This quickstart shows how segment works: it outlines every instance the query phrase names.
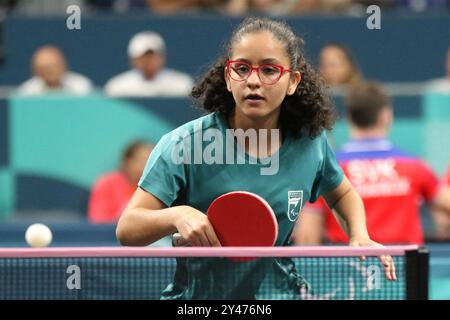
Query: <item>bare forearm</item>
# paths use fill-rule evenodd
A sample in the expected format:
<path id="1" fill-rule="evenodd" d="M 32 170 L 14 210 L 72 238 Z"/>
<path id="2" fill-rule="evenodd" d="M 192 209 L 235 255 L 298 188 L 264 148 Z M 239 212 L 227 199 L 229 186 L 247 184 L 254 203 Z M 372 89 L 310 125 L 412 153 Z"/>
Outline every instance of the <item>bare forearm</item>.
<path id="1" fill-rule="evenodd" d="M 179 207 L 173 207 L 157 210 L 153 210 L 141 208 L 130 208 L 125 211 L 119 221 L 116 231 L 116 236 L 122 245 L 133 246 L 144 246 L 152 243 L 172 233 L 176 232 L 175 223 Z"/>
<path id="2" fill-rule="evenodd" d="M 351 188 L 339 199 L 337 201 L 334 206 L 333 211 L 338 220 L 339 223 L 349 238 L 368 238 L 369 236 L 367 230 L 366 223 L 364 206 L 362 201 L 360 197 L 355 190 L 356 189 Z"/>
<path id="3" fill-rule="evenodd" d="M 351 240 L 356 238 L 364 239 L 369 238 L 366 225 L 364 205 L 361 198 L 358 194 L 353 186 L 345 176 L 340 185 L 335 189 L 323 196 L 331 210 L 332 209 L 336 219 L 344 231 Z"/>
<path id="4" fill-rule="evenodd" d="M 444 186 L 440 191 L 434 200 L 433 206 L 438 210 L 440 210 L 445 212 L 450 215 L 450 186 Z"/>

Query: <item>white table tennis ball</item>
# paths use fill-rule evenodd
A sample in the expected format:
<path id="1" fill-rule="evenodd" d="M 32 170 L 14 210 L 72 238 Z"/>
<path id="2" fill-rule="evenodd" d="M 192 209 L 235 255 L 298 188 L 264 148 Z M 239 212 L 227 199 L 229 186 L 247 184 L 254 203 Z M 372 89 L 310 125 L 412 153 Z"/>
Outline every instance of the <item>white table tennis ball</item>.
<path id="1" fill-rule="evenodd" d="M 52 233 L 50 229 L 45 225 L 40 223 L 36 223 L 29 226 L 26 231 L 25 236 L 26 242 L 32 247 L 46 247 L 51 243 L 52 239 Z"/>

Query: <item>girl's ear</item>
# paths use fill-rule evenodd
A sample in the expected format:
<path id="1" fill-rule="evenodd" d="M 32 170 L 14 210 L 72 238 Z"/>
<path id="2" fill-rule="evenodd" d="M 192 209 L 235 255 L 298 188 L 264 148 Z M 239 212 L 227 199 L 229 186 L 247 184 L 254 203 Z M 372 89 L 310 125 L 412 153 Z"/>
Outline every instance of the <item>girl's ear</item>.
<path id="1" fill-rule="evenodd" d="M 290 78 L 290 81 L 287 93 L 289 95 L 293 95 L 295 92 L 297 88 L 297 87 L 301 81 L 301 73 L 298 71 L 294 71 L 296 72 L 292 75 L 294 76 Z"/>
<path id="2" fill-rule="evenodd" d="M 229 78 L 227 73 L 226 66 L 224 69 L 224 76 L 226 83 L 227 89 L 230 93 L 231 91 L 231 86 Z"/>

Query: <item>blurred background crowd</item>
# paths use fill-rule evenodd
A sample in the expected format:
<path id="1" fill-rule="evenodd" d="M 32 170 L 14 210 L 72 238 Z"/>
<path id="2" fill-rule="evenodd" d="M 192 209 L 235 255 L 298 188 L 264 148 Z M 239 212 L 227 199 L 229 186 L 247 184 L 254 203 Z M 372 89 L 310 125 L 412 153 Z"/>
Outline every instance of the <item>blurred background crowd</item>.
<path id="1" fill-rule="evenodd" d="M 255 13 L 268 14 L 278 16 L 290 16 L 310 14 L 335 14 L 360 15 L 365 13 L 366 8 L 370 5 L 377 5 L 384 10 L 399 12 L 408 12 L 417 13 L 431 11 L 449 10 L 449 2 L 445 0 L 327 0 L 72 0 L 64 0 L 60 1 L 46 0 L 39 1 L 27 0 L 5 0 L 1 2 L 3 11 L 37 14 L 46 14 L 59 13 L 69 5 L 74 4 L 79 6 L 83 9 L 91 12 L 100 11 L 123 13 L 146 10 L 150 13 L 169 15 L 173 14 L 212 13 L 227 15 L 239 15 Z"/>

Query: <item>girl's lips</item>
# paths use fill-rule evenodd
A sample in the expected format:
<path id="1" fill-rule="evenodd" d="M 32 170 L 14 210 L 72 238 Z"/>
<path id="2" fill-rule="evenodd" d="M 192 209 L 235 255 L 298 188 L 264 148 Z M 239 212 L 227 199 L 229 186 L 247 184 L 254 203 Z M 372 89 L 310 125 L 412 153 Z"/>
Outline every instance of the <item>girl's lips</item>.
<path id="1" fill-rule="evenodd" d="M 261 96 L 256 94 L 249 94 L 251 95 L 247 95 L 245 98 L 245 100 L 264 100 L 264 97 Z"/>
<path id="2" fill-rule="evenodd" d="M 257 105 L 264 101 L 265 100 L 264 97 L 261 96 L 256 94 L 249 94 L 244 98 L 244 102 L 245 101 L 251 105 Z"/>
<path id="3" fill-rule="evenodd" d="M 246 98 L 245 100 L 248 104 L 252 105 L 256 105 L 260 104 L 265 100 L 261 99 L 250 99 Z"/>

